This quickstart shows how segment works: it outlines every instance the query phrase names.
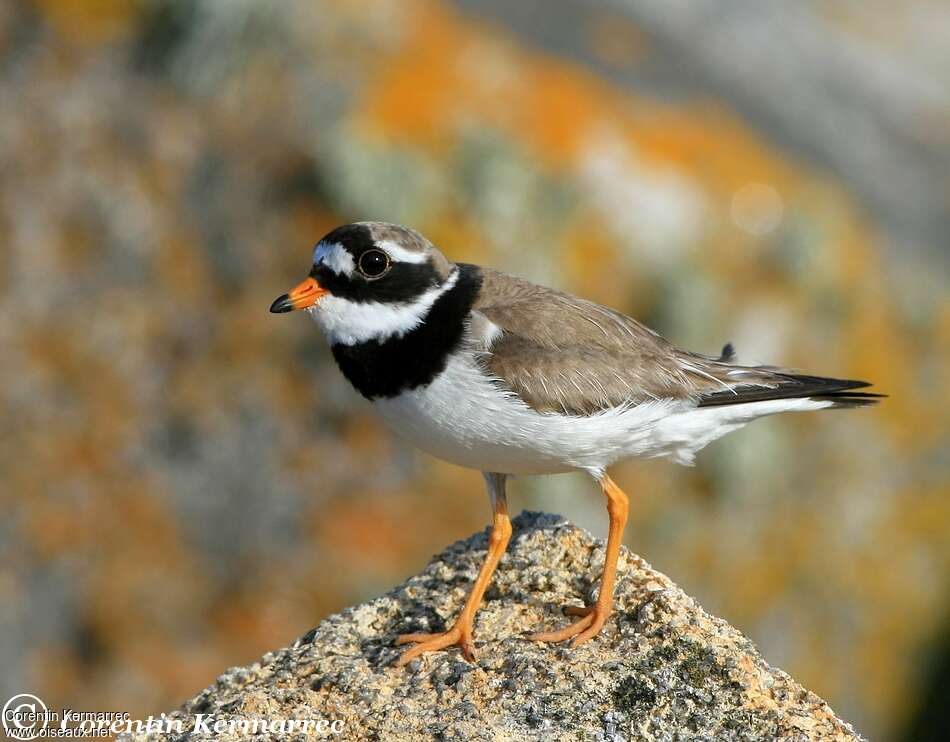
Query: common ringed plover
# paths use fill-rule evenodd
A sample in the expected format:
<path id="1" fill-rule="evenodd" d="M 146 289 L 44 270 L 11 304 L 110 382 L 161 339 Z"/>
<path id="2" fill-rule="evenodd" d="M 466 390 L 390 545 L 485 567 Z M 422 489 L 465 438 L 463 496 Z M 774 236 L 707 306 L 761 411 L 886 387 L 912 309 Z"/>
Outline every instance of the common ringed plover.
<path id="1" fill-rule="evenodd" d="M 399 666 L 424 653 L 456 645 L 473 660 L 473 618 L 511 535 L 505 488 L 507 475 L 586 472 L 598 482 L 605 494 L 610 526 L 599 595 L 591 607 L 569 611 L 579 618 L 563 629 L 534 634 L 534 641 L 573 640 L 574 647 L 597 635 L 611 611 L 617 560 L 628 511 L 628 498 L 607 474 L 608 466 L 629 457 L 665 457 L 689 465 L 701 447 L 754 419 L 779 412 L 859 407 L 874 403 L 880 395 L 855 390 L 868 386 L 867 382 L 806 375 L 775 367 L 739 365 L 729 344 L 717 358 L 680 349 L 639 322 L 604 306 L 484 267 L 450 261 L 422 235 L 406 227 L 380 222 L 362 222 L 341 226 L 323 237 L 314 248 L 309 277 L 270 306 L 273 313 L 307 310 L 326 335 L 340 370 L 396 433 L 438 458 L 483 472 L 494 516 L 487 555 L 462 611 L 448 632 L 400 635 L 397 644 L 413 643 L 398 659 Z"/>

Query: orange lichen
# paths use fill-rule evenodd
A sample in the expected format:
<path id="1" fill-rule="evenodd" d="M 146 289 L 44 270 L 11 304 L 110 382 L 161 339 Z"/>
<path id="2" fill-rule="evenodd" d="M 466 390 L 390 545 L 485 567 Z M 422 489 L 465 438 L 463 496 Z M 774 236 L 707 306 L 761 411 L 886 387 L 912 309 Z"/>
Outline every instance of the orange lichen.
<path id="1" fill-rule="evenodd" d="M 134 22 L 141 15 L 143 4 L 134 0 L 34 0 L 46 20 L 54 27 L 56 35 L 61 38 L 68 38 L 70 42 L 90 47 L 114 42 L 120 37 L 130 32 Z"/>

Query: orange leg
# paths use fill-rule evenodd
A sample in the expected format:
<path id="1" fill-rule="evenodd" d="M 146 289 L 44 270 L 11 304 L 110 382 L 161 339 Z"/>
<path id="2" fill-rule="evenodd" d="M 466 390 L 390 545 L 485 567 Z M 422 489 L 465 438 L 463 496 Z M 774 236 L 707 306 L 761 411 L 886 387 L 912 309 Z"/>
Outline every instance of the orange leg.
<path id="1" fill-rule="evenodd" d="M 474 661 L 473 627 L 474 617 L 497 565 L 507 547 L 512 531 L 508 514 L 505 490 L 505 475 L 484 473 L 492 503 L 493 513 L 493 526 L 489 541 L 487 554 L 474 585 L 461 612 L 452 627 L 445 632 L 404 634 L 397 637 L 395 644 L 416 643 L 416 645 L 402 653 L 395 665 L 402 666 L 424 653 L 440 650 L 453 645 L 459 645 L 466 660 Z"/>
<path id="2" fill-rule="evenodd" d="M 607 508 L 609 516 L 609 527 L 604 567 L 598 598 L 594 605 L 585 608 L 569 607 L 565 609 L 566 614 L 582 616 L 579 620 L 558 631 L 542 632 L 528 637 L 534 641 L 559 642 L 573 637 L 572 646 L 576 647 L 598 634 L 612 610 L 617 564 L 622 537 L 628 514 L 628 499 L 624 492 L 605 474 L 600 481 L 603 491 L 607 498 Z"/>

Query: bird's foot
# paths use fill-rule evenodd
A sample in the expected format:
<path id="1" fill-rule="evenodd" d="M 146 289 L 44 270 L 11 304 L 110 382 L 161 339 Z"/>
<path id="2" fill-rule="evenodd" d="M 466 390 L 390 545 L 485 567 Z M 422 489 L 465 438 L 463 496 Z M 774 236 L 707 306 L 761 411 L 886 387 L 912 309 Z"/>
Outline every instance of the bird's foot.
<path id="1" fill-rule="evenodd" d="M 603 608 L 598 604 L 584 607 L 568 606 L 562 610 L 566 615 L 581 616 L 578 620 L 560 630 L 536 633 L 529 636 L 530 640 L 540 642 L 559 642 L 573 637 L 572 648 L 584 643 L 599 633 L 610 613 L 610 608 Z"/>
<path id="2" fill-rule="evenodd" d="M 422 654 L 441 650 L 454 645 L 461 647 L 463 657 L 470 662 L 474 662 L 475 658 L 471 622 L 458 619 L 452 628 L 444 632 L 434 633 L 415 633 L 398 635 L 394 644 L 399 645 L 416 642 L 416 646 L 410 648 L 402 653 L 396 663 L 396 667 L 401 667 Z"/>

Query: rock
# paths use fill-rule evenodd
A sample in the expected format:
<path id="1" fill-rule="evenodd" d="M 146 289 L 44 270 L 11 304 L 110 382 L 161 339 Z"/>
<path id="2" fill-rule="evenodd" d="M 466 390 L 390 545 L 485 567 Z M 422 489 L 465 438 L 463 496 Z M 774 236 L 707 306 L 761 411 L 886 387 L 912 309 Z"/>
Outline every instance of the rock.
<path id="1" fill-rule="evenodd" d="M 860 738 L 821 698 L 800 686 L 784 672 L 769 667 L 748 638 L 722 620 L 709 615 L 667 578 L 625 549 L 621 554 L 615 612 L 600 635 L 578 649 L 527 642 L 525 633 L 563 625 L 562 605 L 581 605 L 598 575 L 604 552 L 604 543 L 556 516 L 526 512 L 514 520 L 514 535 L 476 621 L 476 663 L 465 662 L 457 649 L 424 656 L 400 670 L 392 666 L 400 651 L 392 645 L 396 633 L 443 630 L 456 615 L 484 557 L 487 531 L 450 546 L 417 575 L 380 598 L 329 617 L 289 647 L 271 652 L 249 667 L 232 669 L 162 722 L 180 725 L 196 739 L 238 740 L 252 737 L 239 724 L 266 721 L 270 728 L 254 739 L 305 738 L 301 732 L 280 734 L 281 719 L 342 721 L 343 731 L 326 738 L 364 740 L 680 740 L 854 740 Z M 181 736 L 170 726 L 167 731 L 124 735 L 125 739 L 171 740 Z"/>

